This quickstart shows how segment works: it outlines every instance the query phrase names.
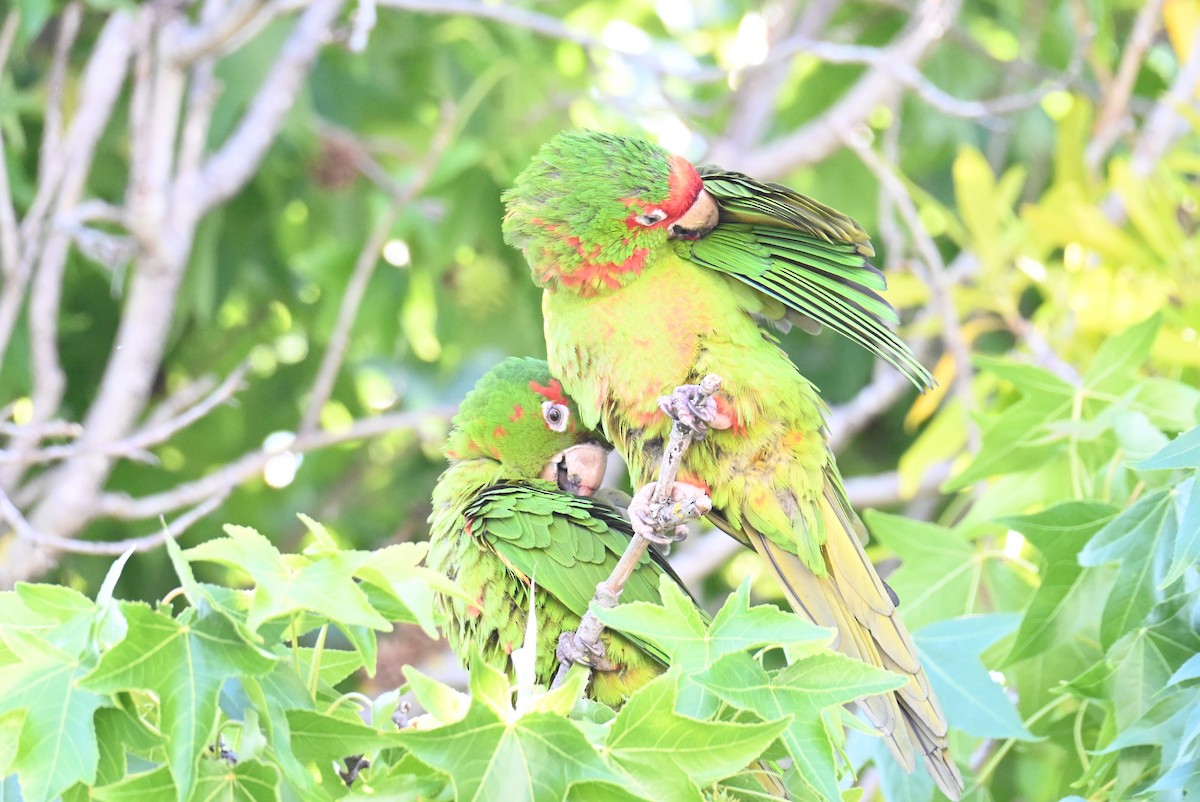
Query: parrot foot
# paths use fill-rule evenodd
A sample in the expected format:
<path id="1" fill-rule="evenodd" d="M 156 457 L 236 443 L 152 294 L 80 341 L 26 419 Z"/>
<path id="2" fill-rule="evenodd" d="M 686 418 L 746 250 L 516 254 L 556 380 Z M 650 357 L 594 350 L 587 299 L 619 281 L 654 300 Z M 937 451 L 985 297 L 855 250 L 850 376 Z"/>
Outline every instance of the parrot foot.
<path id="1" fill-rule="evenodd" d="M 568 631 L 561 634 L 558 641 L 556 652 L 556 658 L 560 663 L 568 662 L 586 665 L 596 671 L 614 671 L 619 667 L 607 658 L 603 642 L 587 643 L 576 632 Z"/>
<path id="2" fill-rule="evenodd" d="M 688 536 L 687 522 L 708 513 L 711 508 L 711 501 L 701 488 L 685 482 L 672 482 L 669 501 L 665 503 L 656 503 L 653 499 L 657 484 L 653 483 L 642 487 L 629 503 L 628 512 L 634 532 L 647 540 L 660 546 L 666 546 L 684 539 Z"/>
<path id="3" fill-rule="evenodd" d="M 715 396 L 708 394 L 703 404 L 697 403 L 698 399 L 707 395 L 701 385 L 692 384 L 678 386 L 671 395 L 661 396 L 658 400 L 659 408 L 673 420 L 691 429 L 693 441 L 703 440 L 709 428 L 726 429 L 732 427 L 733 421 L 729 415 L 721 411 Z"/>

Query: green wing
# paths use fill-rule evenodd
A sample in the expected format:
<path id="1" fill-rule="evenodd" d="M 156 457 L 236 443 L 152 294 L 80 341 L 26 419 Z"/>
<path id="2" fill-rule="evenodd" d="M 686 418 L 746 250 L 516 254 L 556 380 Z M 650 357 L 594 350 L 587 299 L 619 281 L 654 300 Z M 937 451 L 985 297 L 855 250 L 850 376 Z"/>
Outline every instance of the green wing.
<path id="1" fill-rule="evenodd" d="M 886 288 L 884 276 L 865 260 L 874 254 L 865 232 L 852 219 L 816 201 L 777 184 L 759 182 L 744 175 L 707 165 L 699 168 L 706 189 L 720 205 L 720 223 L 711 233 L 696 241 L 678 241 L 676 247 L 687 258 L 703 266 L 730 275 L 779 302 L 793 312 L 840 333 L 886 361 L 920 387 L 933 386 L 933 377 L 890 327 L 899 321 L 893 309 L 877 292 Z"/>
<path id="2" fill-rule="evenodd" d="M 604 502 L 563 494 L 551 482 L 499 483 L 481 492 L 466 510 L 466 517 L 473 521 L 473 534 L 486 540 L 510 566 L 533 580 L 539 589 L 555 597 L 574 614 L 581 617 L 587 610 L 597 585 L 610 575 L 633 534 L 627 521 Z M 623 603 L 642 601 L 660 604 L 659 577 L 666 572 L 683 589 L 683 583 L 656 550 L 650 548 L 630 577 L 620 598 Z M 667 656 L 651 643 L 629 637 L 648 654 L 667 665 Z"/>

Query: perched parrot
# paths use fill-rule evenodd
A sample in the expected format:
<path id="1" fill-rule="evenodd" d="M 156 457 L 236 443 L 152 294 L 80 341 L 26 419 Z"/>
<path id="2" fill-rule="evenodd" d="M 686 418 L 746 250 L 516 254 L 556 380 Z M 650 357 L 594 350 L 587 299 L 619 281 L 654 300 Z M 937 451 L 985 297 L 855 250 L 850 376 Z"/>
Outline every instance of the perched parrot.
<path id="1" fill-rule="evenodd" d="M 882 275 L 864 260 L 873 255 L 867 236 L 851 218 L 787 188 L 712 167 L 697 167 L 643 139 L 593 132 L 564 132 L 546 144 L 505 194 L 504 238 L 524 253 L 542 293 L 549 367 L 578 405 L 581 426 L 601 427 L 629 466 L 636 487 L 651 481 L 673 422 L 660 412 L 659 397 L 714 372 L 724 383 L 711 405 L 695 405 L 694 390 L 665 399 L 669 414 L 708 434 L 685 453 L 679 476 L 681 482 L 711 495 L 713 523 L 760 554 L 777 577 L 794 611 L 838 632 L 837 647 L 847 655 L 910 676 L 910 683 L 890 696 L 871 697 L 863 703 L 866 715 L 908 771 L 919 753 L 944 794 L 958 800 L 964 784 L 946 746 L 947 722 L 897 611 L 898 599 L 880 579 L 862 547 L 863 528 L 849 504 L 825 434 L 824 406 L 815 387 L 803 377 L 762 324 L 828 326 L 886 360 L 920 386 L 932 383 L 931 376 L 889 326 L 896 314 L 875 291 L 885 287 Z"/>
<path id="2" fill-rule="evenodd" d="M 433 496 L 428 564 L 456 581 L 475 603 L 440 595 L 436 601 L 450 616 L 445 632 L 452 649 L 466 663 L 474 649 L 489 663 L 511 674 L 510 653 L 523 644 L 531 581 L 537 585 L 534 596 L 538 620 L 537 681 L 549 685 L 557 668 L 556 649 L 560 634 L 576 629 L 595 592 L 596 585 L 608 577 L 629 542 L 631 526 L 612 506 L 591 498 L 604 476 L 607 451 L 597 434 L 580 423 L 576 408 L 542 360 L 510 358 L 492 369 L 463 400 L 444 451 L 451 464 L 438 481 Z M 602 636 L 608 670 L 595 671 L 589 696 L 613 707 L 665 669 L 666 656 L 650 644 L 607 631 Z M 659 578 L 664 572 L 680 581 L 657 553 L 650 550 L 631 576 L 621 600 L 659 602 Z"/>

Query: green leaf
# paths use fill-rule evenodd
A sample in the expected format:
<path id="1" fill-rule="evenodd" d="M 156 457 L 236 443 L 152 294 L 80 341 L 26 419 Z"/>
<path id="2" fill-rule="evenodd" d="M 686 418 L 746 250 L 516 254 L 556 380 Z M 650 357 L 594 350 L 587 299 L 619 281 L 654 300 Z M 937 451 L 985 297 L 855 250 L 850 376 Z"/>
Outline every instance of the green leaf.
<path id="1" fill-rule="evenodd" d="M 168 766 L 162 766 L 153 770 L 130 775 L 121 781 L 101 788 L 94 789 L 93 797 L 101 802 L 160 802 L 177 797 L 177 790 Z"/>
<path id="2" fill-rule="evenodd" d="M 1014 644 L 1004 664 L 1010 664 L 1034 656 L 1067 640 L 1082 626 L 1084 618 L 1090 618 L 1092 611 L 1077 609 L 1076 601 L 1082 569 L 1077 558 L 1078 553 L 1091 538 L 1116 515 L 1116 509 L 1104 503 L 1068 501 L 1033 515 L 1000 519 L 1000 523 L 1019 532 L 1042 553 L 1044 564 L 1038 589 L 1024 614 Z"/>
<path id="3" fill-rule="evenodd" d="M 1169 687 L 1173 674 L 1200 650 L 1200 635 L 1193 622 L 1193 602 L 1188 594 L 1179 594 L 1157 606 L 1148 620 L 1117 642 L 1108 652 L 1107 661 L 1114 667 L 1108 687 L 1118 729 L 1125 729 L 1157 703 L 1164 689 Z M 1191 689 L 1187 689 L 1188 696 L 1195 696 Z"/>
<path id="4" fill-rule="evenodd" d="M 472 671 L 472 702 L 465 715 L 459 722 L 428 730 L 403 730 L 395 738 L 423 763 L 448 775 L 453 783 L 457 800 L 509 802 L 556 802 L 563 799 L 573 784 L 590 781 L 600 781 L 628 787 L 629 781 L 609 767 L 576 725 L 558 715 L 537 712 L 522 716 L 501 713 L 495 706 L 495 691 L 484 687 L 494 682 L 493 678 L 477 681 Z M 490 696 L 491 700 L 484 702 L 480 695 Z M 482 660 L 472 664 L 478 668 Z"/>
<path id="5" fill-rule="evenodd" d="M 805 783 L 824 800 L 839 800 L 834 741 L 823 711 L 831 707 L 901 687 L 906 681 L 900 676 L 830 652 L 814 654 L 801 659 L 774 675 L 769 675 L 758 662 L 745 653 L 737 652 L 726 656 L 694 679 L 728 703 L 753 712 L 765 720 L 791 719 L 781 736 Z"/>
<path id="6" fill-rule="evenodd" d="M 1172 544 L 1176 534 L 1176 520 L 1169 490 L 1163 490 L 1144 496 L 1099 531 L 1079 553 L 1079 562 L 1087 567 L 1118 561 L 1120 565 L 1112 591 L 1105 605 L 1101 620 L 1101 641 L 1106 650 L 1123 635 L 1139 625 L 1154 606 L 1156 585 L 1155 564 L 1166 565 L 1165 556 L 1160 559 L 1159 552 L 1164 546 Z"/>
<path id="7" fill-rule="evenodd" d="M 1177 468 L 1200 468 L 1200 426 L 1197 426 L 1180 435 L 1164 447 L 1157 453 L 1133 466 L 1139 470 L 1161 470 Z"/>
<path id="8" fill-rule="evenodd" d="M 887 580 L 901 599 L 902 617 L 911 630 L 935 621 L 971 612 L 981 582 L 984 561 L 977 558 L 975 546 L 958 533 L 940 526 L 868 509 L 864 515 L 873 539 L 878 540 L 901 558 L 901 565 Z"/>
<path id="9" fill-rule="evenodd" d="M 95 779 L 99 755 L 93 718 L 96 709 L 111 703 L 108 699 L 84 688 L 79 681 L 89 669 L 77 653 L 68 652 L 32 634 L 0 629 L 0 638 L 20 660 L 0 668 L 0 713 L 9 736 L 18 723 L 17 712 L 24 711 L 16 753 L 9 760 L 9 770 L 18 773 L 24 800 L 34 802 L 53 799 L 79 781 L 91 785 Z M 73 616 L 74 605 L 59 607 L 43 605 L 46 600 L 63 601 L 79 594 L 29 593 L 26 602 L 44 614 L 51 615 L 55 610 L 70 621 L 85 621 L 91 615 Z M 86 640 L 86 625 L 81 633 Z"/>
<path id="10" fill-rule="evenodd" d="M 434 680 L 410 665 L 405 665 L 403 669 L 408 689 L 413 693 L 421 707 L 436 718 L 442 725 L 461 720 L 468 710 L 470 703 L 469 696 Z"/>
<path id="11" fill-rule="evenodd" d="M 699 788 L 710 785 L 745 770 L 788 726 L 789 718 L 784 714 L 774 716 L 766 723 L 752 724 L 699 720 L 679 714 L 675 709 L 679 691 L 678 678 L 674 673 L 660 677 L 635 692 L 622 708 L 611 728 L 606 743 L 614 760 L 639 781 L 654 800 L 686 802 L 702 799 Z"/>
<path id="12" fill-rule="evenodd" d="M 218 694 L 224 682 L 232 676 L 261 675 L 271 670 L 277 659 L 245 642 L 236 629 L 224 616 L 212 613 L 186 625 L 141 603 L 122 603 L 122 610 L 129 624 L 127 637 L 103 657 L 92 673 L 83 682 L 84 687 L 100 692 L 147 689 L 155 693 L 159 701 L 159 727 L 167 737 L 167 758 L 181 800 L 188 797 L 195 781 L 197 763 L 212 738 L 217 721 Z"/>
<path id="13" fill-rule="evenodd" d="M 1090 392 L 1123 395 L 1133 383 L 1139 368 L 1145 364 L 1162 321 L 1161 314 L 1156 313 L 1141 323 L 1135 325 L 1123 332 L 1108 338 L 1100 347 L 1084 377 L 1084 385 Z"/>
<path id="14" fill-rule="evenodd" d="M 975 357 L 974 361 L 981 367 L 1013 383 L 1022 393 L 1022 398 L 991 421 L 985 428 L 979 453 L 963 472 L 946 484 L 946 491 L 958 490 L 992 476 L 1024 471 L 1051 459 L 1062 446 L 1055 440 L 1044 436 L 1046 427 L 1052 422 L 1067 417 L 1076 389 L 1047 370 L 1027 365 L 1019 365 L 1003 360 Z"/>
<path id="15" fill-rule="evenodd" d="M 1195 565 L 1200 558 L 1200 470 L 1171 490 L 1175 510 L 1175 515 L 1178 522 L 1170 565 L 1165 576 L 1159 583 L 1159 589 L 1164 589 L 1170 586 L 1183 576 L 1184 572 Z"/>
<path id="16" fill-rule="evenodd" d="M 280 779 L 278 768 L 257 761 L 240 759 L 236 765 L 228 765 L 222 761 L 208 760 L 202 762 L 193 798 L 207 802 L 275 802 L 280 799 L 279 786 Z"/>
<path id="17" fill-rule="evenodd" d="M 593 611 L 607 627 L 650 640 L 669 654 L 672 666 L 677 666 L 685 673 L 703 670 L 724 655 L 749 649 L 781 644 L 796 648 L 819 649 L 832 641 L 833 634 L 773 605 L 749 605 L 749 580 L 745 581 L 729 596 L 708 627 L 695 605 L 669 576 L 664 574 L 659 581 L 663 605 L 640 602 L 621 605 L 613 609 Z"/>
<path id="18" fill-rule="evenodd" d="M 914 633 L 913 637 L 921 656 L 921 660 L 938 695 L 950 726 L 978 737 L 1035 740 L 1035 736 L 1024 725 L 1001 687 L 992 679 L 980 658 L 981 652 L 1015 629 L 1020 617 L 1014 614 L 989 614 L 961 617 L 931 624 Z"/>
<path id="19" fill-rule="evenodd" d="M 433 601 L 435 592 L 472 602 L 455 583 L 440 573 L 420 565 L 428 549 L 428 543 L 404 543 L 389 546 L 373 552 L 370 560 L 357 569 L 356 576 L 389 594 L 400 605 L 401 615 L 394 619 L 417 624 L 433 639 L 438 637 L 434 615 Z"/>
<path id="20" fill-rule="evenodd" d="M 358 721 L 308 710 L 288 710 L 287 718 L 293 752 L 300 760 L 320 760 L 370 752 L 399 743 L 394 739 L 398 733 L 379 731 Z"/>
<path id="21" fill-rule="evenodd" d="M 392 625 L 373 608 L 353 578 L 355 571 L 372 558 L 370 552 L 336 552 L 324 554 L 316 561 L 300 555 L 284 556 L 262 535 L 250 528 L 226 524 L 225 531 L 231 536 L 207 541 L 184 552 L 188 559 L 214 562 L 244 571 L 255 581 L 255 594 L 246 625 L 255 632 L 265 621 L 302 612 L 320 614 L 339 624 L 357 625 L 390 632 Z"/>

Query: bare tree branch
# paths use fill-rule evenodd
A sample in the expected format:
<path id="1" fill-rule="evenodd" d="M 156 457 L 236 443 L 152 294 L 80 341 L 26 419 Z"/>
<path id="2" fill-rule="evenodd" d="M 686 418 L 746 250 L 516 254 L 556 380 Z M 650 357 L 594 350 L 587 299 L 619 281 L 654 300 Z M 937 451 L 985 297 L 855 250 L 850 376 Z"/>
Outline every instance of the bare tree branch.
<path id="1" fill-rule="evenodd" d="M 883 52 L 879 64 L 871 69 L 832 106 L 815 119 L 798 130 L 733 161 L 730 166 L 761 178 L 775 178 L 803 165 L 821 161 L 842 145 L 842 131 L 849 130 L 862 123 L 876 106 L 892 102 L 904 88 L 898 74 L 903 65 L 911 66 L 921 61 L 951 26 L 962 0 L 923 0 L 912 21 Z"/>
<path id="2" fill-rule="evenodd" d="M 691 506 L 686 508 L 683 503 L 672 505 L 672 489 L 685 452 L 694 439 L 693 428 L 677 420 L 672 425 L 669 440 L 663 452 L 658 478 L 654 486 L 649 514 L 654 523 L 654 532 L 660 535 L 671 533 L 677 525 L 706 514 L 711 508 L 711 502 L 706 495 L 693 498 Z M 591 610 L 591 605 L 602 608 L 611 608 L 616 606 L 627 581 L 650 545 L 650 541 L 635 530 L 628 545 L 607 579 L 598 585 L 588 611 L 583 615 L 575 632 L 562 637 L 570 638 L 581 654 L 596 654 L 604 627 Z M 720 390 L 721 380 L 716 374 L 709 374 L 702 379 L 694 403 L 696 407 L 703 408 L 710 398 Z M 555 688 L 562 684 L 575 661 L 564 656 L 552 684 Z"/>
<path id="3" fill-rule="evenodd" d="M 45 109 L 39 164 L 39 181 L 43 179 L 49 167 L 59 158 L 63 123 L 63 95 L 66 83 L 71 49 L 78 34 L 83 12 L 82 3 L 75 0 L 66 6 L 58 22 L 59 30 L 52 59 L 51 69 L 48 78 L 48 94 Z"/>
<path id="4" fill-rule="evenodd" d="M 1190 54 L 1167 92 L 1157 103 L 1143 126 L 1133 149 L 1130 166 L 1134 176 L 1145 177 L 1156 166 L 1171 144 L 1187 127 L 1180 109 L 1195 105 L 1196 86 L 1200 81 L 1200 31 L 1197 31 L 1192 43 Z"/>
<path id="5" fill-rule="evenodd" d="M 1105 92 L 1102 105 L 1093 128 L 1094 133 L 1087 146 L 1085 153 L 1086 162 L 1093 170 L 1097 167 L 1121 134 L 1123 126 L 1127 121 L 1128 104 L 1138 72 L 1160 24 L 1164 0 L 1147 0 L 1140 9 L 1122 56 L 1115 79 Z"/>
<path id="6" fill-rule="evenodd" d="M 447 15 L 461 14 L 488 19 L 527 29 L 550 38 L 574 42 L 588 49 L 604 47 L 602 42 L 593 36 L 573 30 L 554 17 L 512 5 L 496 4 L 485 4 L 476 0 L 377 0 L 380 6 L 426 14 Z"/>
<path id="7" fill-rule="evenodd" d="M 202 168 L 197 187 L 187 187 L 198 217 L 217 204 L 229 198 L 248 181 L 278 133 L 313 60 L 328 36 L 331 26 L 345 0 L 314 0 L 301 17 L 247 111 L 232 134 Z"/>
<path id="8" fill-rule="evenodd" d="M 15 295 L 18 306 L 23 295 L 23 286 L 18 285 L 19 265 L 19 238 L 9 179 L 6 159 L 0 157 L 0 276 L 4 281 L 3 295 L 0 299 L 0 364 L 2 364 L 7 341 L 4 310 L 10 295 Z M 3 27 L 0 31 L 0 76 L 2 76 L 13 44 L 20 17 L 17 10 L 13 9 L 6 15 Z M 4 143 L 3 130 L 0 126 L 0 155 L 7 153 Z M 7 325 L 10 331 L 12 322 Z"/>
<path id="9" fill-rule="evenodd" d="M 227 44 L 233 36 L 263 10 L 263 3 L 259 0 L 235 0 L 231 7 L 219 9 L 216 13 L 203 14 L 198 25 L 189 29 L 181 35 L 174 51 L 170 56 L 177 65 L 186 65 L 214 54 Z M 207 4 L 206 8 L 219 8 L 211 4 Z"/>
<path id="10" fill-rule="evenodd" d="M 160 546 L 168 539 L 175 539 L 194 524 L 218 508 L 228 495 L 214 495 L 188 510 L 157 532 L 145 536 L 114 541 L 83 541 L 72 538 L 67 538 L 38 531 L 28 522 L 6 494 L 0 489 L 0 517 L 7 520 L 22 540 L 50 549 L 82 554 L 108 556 L 120 555 L 132 548 L 136 552 L 144 552 Z"/>
<path id="11" fill-rule="evenodd" d="M 115 518 L 133 520 L 152 518 L 198 503 L 211 496 L 232 488 L 260 474 L 268 461 L 279 452 L 260 449 L 250 452 L 205 477 L 160 493 L 137 498 L 118 493 L 108 493 L 101 496 L 97 511 L 98 515 Z M 359 420 L 346 429 L 338 431 L 319 431 L 298 435 L 284 451 L 297 454 L 406 429 L 414 429 L 429 420 L 449 420 L 455 412 L 453 407 L 415 412 L 394 413 Z"/>
<path id="12" fill-rule="evenodd" d="M 120 92 L 130 52 L 133 18 L 124 12 L 116 12 L 109 19 L 101 33 L 85 71 L 80 92 L 81 102 L 61 147 L 62 157 L 40 185 L 34 202 L 21 225 L 22 251 L 19 272 L 13 284 L 20 286 L 27 281 L 35 258 L 39 267 L 31 293 L 29 313 L 32 357 L 34 365 L 33 416 L 31 421 L 35 426 L 48 420 L 57 412 L 65 383 L 58 357 L 57 326 L 63 274 L 71 241 L 70 233 L 55 226 L 42 242 L 43 217 L 52 203 L 57 216 L 67 216 L 80 200 L 99 139 L 107 125 Z M 23 292 L 14 290 L 12 307 L 0 308 L 0 359 L 5 352 Z M 6 469 L 0 472 L 0 486 L 10 487 L 20 473 Z M 19 452 L 32 446 L 31 441 L 19 440 L 10 446 Z M 11 298 L 6 287 L 4 303 Z"/>
<path id="13" fill-rule="evenodd" d="M 849 131 L 842 134 L 846 143 L 880 181 L 881 187 L 891 195 L 901 216 L 912 235 L 920 258 L 913 261 L 914 266 L 931 291 L 933 303 L 939 311 L 943 327 L 943 339 L 955 362 L 954 388 L 966 411 L 974 408 L 972 389 L 973 368 L 970 361 L 969 346 L 963 336 L 952 292 L 953 282 L 935 242 L 925 230 L 920 220 L 915 204 L 893 169 L 870 147 L 869 136 L 857 136 Z M 968 440 L 971 450 L 978 451 L 979 435 L 977 426 L 968 418 L 967 424 Z"/>
<path id="14" fill-rule="evenodd" d="M 360 252 L 340 306 L 337 320 L 313 385 L 309 401 L 298 430 L 303 434 L 315 429 L 322 409 L 330 397 L 349 342 L 350 331 L 383 247 L 400 212 L 424 190 L 450 141 L 455 125 L 455 116 L 451 108 L 443 108 L 439 126 L 432 139 L 429 152 L 423 156 L 421 168 L 411 182 L 394 197 L 393 202 L 385 212 Z"/>

